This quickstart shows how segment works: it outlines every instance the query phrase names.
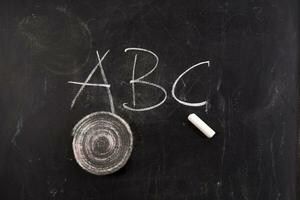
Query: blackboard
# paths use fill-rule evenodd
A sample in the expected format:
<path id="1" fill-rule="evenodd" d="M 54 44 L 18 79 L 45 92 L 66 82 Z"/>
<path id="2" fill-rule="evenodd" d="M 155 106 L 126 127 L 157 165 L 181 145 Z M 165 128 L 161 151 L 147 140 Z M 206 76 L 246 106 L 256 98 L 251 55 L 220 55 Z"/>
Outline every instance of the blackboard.
<path id="1" fill-rule="evenodd" d="M 147 1 L 143 0 L 125 1 L 116 0 L 60 1 L 11 0 L 1 1 L 0 12 L 0 87 L 1 91 L 0 106 L 1 115 L 0 164 L 0 198 L 9 200 L 68 199 L 76 200 L 155 199 L 260 200 L 296 200 L 297 143 L 298 83 L 297 71 L 298 21 L 298 1 L 270 0 L 235 0 L 231 1 L 201 0 L 182 1 L 178 0 Z M 126 165 L 118 171 L 109 175 L 99 176 L 88 173 L 77 164 L 72 149 L 72 130 L 75 124 L 86 115 L 99 111 L 111 111 L 111 103 L 106 88 L 94 85 L 86 86 L 74 101 L 80 87 L 76 82 L 84 82 L 98 63 L 97 51 L 100 57 L 107 53 L 102 63 L 113 100 L 115 113 L 125 119 L 131 128 L 134 140 L 132 153 Z M 217 132 L 210 140 L 186 120 L 189 113 L 195 113 Z M 157 68 L 141 80 L 152 84 L 135 83 L 135 105 L 133 105 L 132 77 L 135 60 L 135 78 L 141 77 L 151 70 L 157 61 Z M 92 75 L 88 83 L 105 84 L 101 71 L 97 70 Z M 181 102 L 206 102 L 200 106 L 185 105 Z M 155 107 L 151 109 L 135 111 L 127 109 L 123 105 L 139 109 Z M 180 74 L 199 64 L 179 78 Z"/>

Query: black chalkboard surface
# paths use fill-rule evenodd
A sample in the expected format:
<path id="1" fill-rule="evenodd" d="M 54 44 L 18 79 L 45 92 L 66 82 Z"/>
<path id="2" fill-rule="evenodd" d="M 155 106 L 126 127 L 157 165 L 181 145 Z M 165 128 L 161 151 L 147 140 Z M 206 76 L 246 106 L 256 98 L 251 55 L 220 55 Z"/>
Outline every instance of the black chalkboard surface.
<path id="1" fill-rule="evenodd" d="M 297 0 L 234 0 L 230 1 L 204 0 L 181 1 L 177 0 L 136 0 L 132 1 L 66 0 L 58 1 L 13 0 L 0 2 L 0 87 L 1 91 L 0 106 L 1 115 L 0 126 L 0 200 L 43 200 L 47 199 L 82 200 L 158 199 L 253 200 L 296 200 L 297 143 L 298 83 L 297 71 L 298 21 Z M 125 132 L 128 123 L 132 132 L 133 140 L 131 156 L 123 167 L 113 173 L 101 176 L 90 173 L 79 166 L 73 151 L 73 127 L 85 116 L 99 111 L 112 112 L 124 119 Z M 195 113 L 216 131 L 215 137 L 208 139 L 186 119 L 190 113 Z"/>

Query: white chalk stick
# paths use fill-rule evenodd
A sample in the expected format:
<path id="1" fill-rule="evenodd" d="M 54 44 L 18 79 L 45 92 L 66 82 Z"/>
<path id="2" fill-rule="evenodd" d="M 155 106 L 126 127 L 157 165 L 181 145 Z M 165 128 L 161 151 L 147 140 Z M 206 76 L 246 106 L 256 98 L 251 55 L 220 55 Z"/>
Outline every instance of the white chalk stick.
<path id="1" fill-rule="evenodd" d="M 215 135 L 215 131 L 208 126 L 204 121 L 199 118 L 196 114 L 193 113 L 188 116 L 188 120 L 195 126 L 204 134 L 209 138 L 211 138 Z"/>

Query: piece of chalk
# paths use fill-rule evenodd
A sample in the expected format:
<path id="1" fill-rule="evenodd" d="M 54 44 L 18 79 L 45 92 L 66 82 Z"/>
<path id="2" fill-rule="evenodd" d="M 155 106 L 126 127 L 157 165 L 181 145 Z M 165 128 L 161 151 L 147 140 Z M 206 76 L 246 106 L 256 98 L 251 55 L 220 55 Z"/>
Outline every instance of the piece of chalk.
<path id="1" fill-rule="evenodd" d="M 188 120 L 195 126 L 204 134 L 209 138 L 211 138 L 215 135 L 215 131 L 208 126 L 204 121 L 199 118 L 196 114 L 193 113 L 188 116 Z"/>

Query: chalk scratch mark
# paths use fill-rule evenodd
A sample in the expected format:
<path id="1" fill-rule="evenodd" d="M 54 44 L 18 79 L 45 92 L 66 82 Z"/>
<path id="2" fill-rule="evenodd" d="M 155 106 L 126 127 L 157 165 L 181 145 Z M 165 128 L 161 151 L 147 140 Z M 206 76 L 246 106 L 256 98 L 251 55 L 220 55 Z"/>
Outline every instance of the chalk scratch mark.
<path id="1" fill-rule="evenodd" d="M 11 141 L 13 145 L 14 143 L 15 147 L 17 144 L 16 143 L 16 139 L 17 137 L 20 133 L 23 127 L 23 119 L 21 116 L 17 122 L 16 130 L 14 135 Z"/>
<path id="2" fill-rule="evenodd" d="M 223 145 L 222 149 L 221 164 L 222 172 L 223 170 L 224 160 L 226 149 L 226 135 L 224 135 Z"/>
<path id="3" fill-rule="evenodd" d="M 278 180 L 276 171 L 276 167 L 275 163 L 276 165 L 274 154 L 273 141 L 275 133 L 273 133 L 270 140 L 270 146 L 271 158 L 272 174 L 274 179 L 275 185 L 277 191 L 278 193 L 278 188 L 277 184 Z"/>

